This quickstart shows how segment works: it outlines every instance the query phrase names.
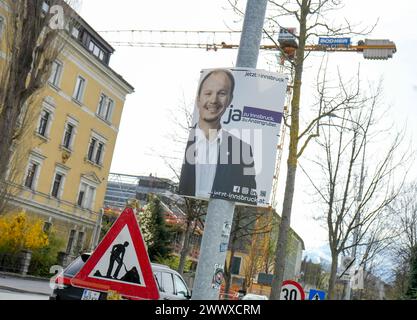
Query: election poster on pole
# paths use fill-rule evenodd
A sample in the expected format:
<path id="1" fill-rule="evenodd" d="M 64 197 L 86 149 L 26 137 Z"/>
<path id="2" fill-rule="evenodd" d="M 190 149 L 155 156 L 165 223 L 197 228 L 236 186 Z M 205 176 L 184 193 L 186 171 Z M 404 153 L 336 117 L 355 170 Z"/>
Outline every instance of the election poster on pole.
<path id="1" fill-rule="evenodd" d="M 243 68 L 219 68 L 202 70 L 197 89 L 193 119 L 184 155 L 179 186 L 180 195 L 206 200 L 210 199 L 222 199 L 231 201 L 237 204 L 268 207 L 270 202 L 277 150 L 283 117 L 284 106 L 287 89 L 288 76 L 263 70 Z"/>

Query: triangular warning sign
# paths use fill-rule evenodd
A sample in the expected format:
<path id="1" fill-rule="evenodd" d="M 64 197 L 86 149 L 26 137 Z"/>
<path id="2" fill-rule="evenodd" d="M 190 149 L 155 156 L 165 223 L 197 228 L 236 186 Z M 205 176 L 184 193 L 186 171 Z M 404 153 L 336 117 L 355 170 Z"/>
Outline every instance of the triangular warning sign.
<path id="1" fill-rule="evenodd" d="M 127 297 L 149 299 L 159 299 L 159 294 L 146 249 L 135 214 L 131 208 L 126 208 L 115 222 L 89 259 L 78 273 L 71 281 L 72 286 L 106 292 L 110 291 L 115 291 L 122 295 Z"/>

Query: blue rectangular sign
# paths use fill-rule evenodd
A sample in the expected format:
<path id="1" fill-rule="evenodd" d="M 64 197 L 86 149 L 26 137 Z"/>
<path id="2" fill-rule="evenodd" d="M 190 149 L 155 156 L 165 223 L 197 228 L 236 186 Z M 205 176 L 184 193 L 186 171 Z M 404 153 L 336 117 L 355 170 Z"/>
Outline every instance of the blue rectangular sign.
<path id="1" fill-rule="evenodd" d="M 351 43 L 351 39 L 349 38 L 324 38 L 320 37 L 319 40 L 319 45 L 328 46 L 328 47 L 343 46 L 349 46 Z"/>
<path id="2" fill-rule="evenodd" d="M 325 300 L 325 297 L 326 295 L 325 291 L 316 290 L 314 289 L 310 289 L 309 294 L 309 300 Z"/>

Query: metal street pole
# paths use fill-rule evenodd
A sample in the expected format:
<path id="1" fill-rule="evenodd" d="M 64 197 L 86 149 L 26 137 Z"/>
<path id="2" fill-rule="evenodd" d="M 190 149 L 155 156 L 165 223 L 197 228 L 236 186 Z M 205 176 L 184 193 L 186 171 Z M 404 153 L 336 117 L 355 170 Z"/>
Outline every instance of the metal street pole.
<path id="1" fill-rule="evenodd" d="M 229 242 L 231 226 L 233 221 L 235 207 L 235 203 L 226 200 L 212 199 L 209 203 L 200 251 L 199 261 L 197 267 L 193 288 L 192 300 L 218 300 L 220 287 L 219 282 L 223 277 L 224 265 L 226 258 L 226 249 Z M 236 67 L 256 68 L 261 40 L 266 10 L 267 0 L 248 0 L 246 8 L 244 21 L 239 48 Z"/>
<path id="2" fill-rule="evenodd" d="M 248 0 L 245 13 L 245 17 L 241 36 L 237 59 L 236 67 L 256 68 L 257 64 L 264 23 L 267 4 L 267 0 Z"/>

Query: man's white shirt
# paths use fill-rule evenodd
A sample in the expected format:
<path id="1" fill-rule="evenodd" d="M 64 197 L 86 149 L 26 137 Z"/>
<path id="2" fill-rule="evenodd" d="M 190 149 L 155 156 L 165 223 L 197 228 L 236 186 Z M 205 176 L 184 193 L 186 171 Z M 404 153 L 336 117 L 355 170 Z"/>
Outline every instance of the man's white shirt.
<path id="1" fill-rule="evenodd" d="M 206 138 L 204 131 L 197 126 L 196 129 L 196 162 L 195 166 L 196 174 L 195 195 L 196 197 L 209 198 L 211 193 L 216 172 L 217 162 L 218 162 L 219 148 L 222 137 L 222 128 L 217 133 L 210 141 Z"/>

